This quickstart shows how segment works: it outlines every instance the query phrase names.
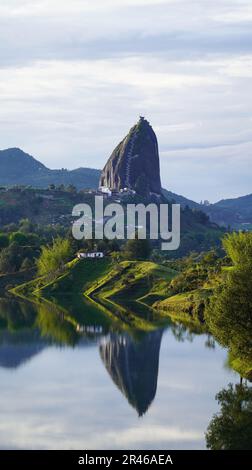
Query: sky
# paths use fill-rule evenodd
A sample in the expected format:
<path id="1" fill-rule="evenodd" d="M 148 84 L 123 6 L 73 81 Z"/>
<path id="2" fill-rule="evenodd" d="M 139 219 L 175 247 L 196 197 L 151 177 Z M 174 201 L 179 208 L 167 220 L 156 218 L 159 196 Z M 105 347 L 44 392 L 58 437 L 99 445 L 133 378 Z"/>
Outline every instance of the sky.
<path id="1" fill-rule="evenodd" d="M 0 0 L 0 148 L 20 147 L 51 168 L 103 167 L 114 148 L 142 114 L 148 119 L 156 132 L 159 144 L 162 186 L 197 201 L 207 199 L 213 202 L 223 198 L 234 197 L 251 193 L 252 169 L 252 2 L 247 0 Z"/>

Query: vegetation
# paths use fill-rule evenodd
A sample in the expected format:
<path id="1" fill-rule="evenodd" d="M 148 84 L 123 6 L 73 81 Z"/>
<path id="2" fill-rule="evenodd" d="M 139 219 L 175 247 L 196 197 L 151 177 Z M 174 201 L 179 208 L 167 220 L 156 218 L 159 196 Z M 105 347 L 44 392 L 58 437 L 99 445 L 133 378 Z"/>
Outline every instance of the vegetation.
<path id="1" fill-rule="evenodd" d="M 216 399 L 221 407 L 220 413 L 215 414 L 211 422 L 208 427 L 206 438 L 207 447 L 212 450 L 251 450 L 252 446 L 252 388 L 242 384 L 234 386 L 230 384 L 228 388 L 223 390 L 217 394 Z"/>
<path id="2" fill-rule="evenodd" d="M 125 243 L 124 248 L 124 255 L 126 259 L 135 260 L 137 259 L 142 260 L 148 259 L 151 253 L 151 247 L 150 243 L 148 239 L 144 240 L 136 238 L 134 239 L 129 240 Z"/>
<path id="3" fill-rule="evenodd" d="M 48 190 L 39 190 L 18 187 L 0 192 L 0 215 L 3 222 L 0 234 L 0 288 L 10 288 L 25 280 L 30 281 L 30 275 L 19 276 L 19 274 L 33 272 L 37 267 L 41 281 L 36 280 L 34 286 L 30 282 L 27 292 L 36 291 L 37 295 L 60 298 L 60 291 L 73 293 L 75 284 L 79 299 L 81 292 L 88 292 L 94 301 L 108 307 L 106 313 L 112 308 L 115 315 L 118 304 L 126 303 L 124 298 L 131 299 L 142 307 L 141 316 L 147 315 L 143 308 L 151 309 L 153 317 L 171 317 L 211 332 L 218 341 L 229 349 L 232 362 L 238 370 L 242 370 L 244 375 L 250 376 L 252 351 L 250 339 L 252 301 L 251 297 L 252 269 L 252 242 L 251 233 L 230 234 L 224 237 L 222 248 L 219 241 L 225 233 L 211 223 L 205 214 L 197 210 L 185 206 L 182 213 L 182 233 L 181 248 L 176 254 L 176 258 L 171 259 L 171 254 L 162 252 L 157 241 L 152 242 L 136 238 L 125 243 L 117 240 L 83 241 L 78 242 L 72 239 L 70 232 L 71 211 L 74 204 L 85 201 L 93 205 L 94 195 L 87 192 L 78 192 L 72 184 L 65 186 L 61 184 L 59 188 L 52 184 Z M 105 274 L 101 264 L 92 266 L 87 272 L 75 262 L 68 264 L 78 250 L 87 251 L 94 249 L 105 252 L 109 259 Z M 128 321 L 134 314 L 121 310 L 121 318 Z M 75 274 L 80 270 L 80 282 Z M 190 255 L 180 257 L 189 251 Z M 205 247 L 210 248 L 206 253 Z"/>
<path id="4" fill-rule="evenodd" d="M 251 342 L 252 326 L 252 233 L 244 232 L 225 235 L 223 242 L 223 248 L 226 252 L 226 256 L 220 256 L 221 252 L 212 251 L 201 255 L 194 254 L 187 258 L 170 262 L 170 266 L 176 267 L 180 272 L 170 283 L 166 297 L 154 303 L 154 307 L 163 315 L 168 315 L 187 324 L 194 324 L 208 331 L 225 347 L 229 349 L 230 364 L 245 377 L 252 378 L 252 346 Z"/>
<path id="5" fill-rule="evenodd" d="M 50 226 L 37 224 L 33 224 L 27 219 L 21 219 L 19 224 L 12 223 L 12 224 L 3 225 L 0 233 L 0 276 L 8 278 L 10 274 L 14 274 L 36 268 L 37 260 L 40 255 L 42 246 L 50 244 L 59 235 L 64 233 L 67 238 L 67 232 L 56 226 Z M 0 285 L 9 285 L 6 283 L 1 281 Z M 22 278 L 17 275 L 17 279 Z M 15 285 L 15 280 L 13 276 L 13 281 Z"/>
<path id="6" fill-rule="evenodd" d="M 73 254 L 70 242 L 68 239 L 63 239 L 59 237 L 53 241 L 52 246 L 43 246 L 42 249 L 41 254 L 37 262 L 38 272 L 39 276 L 46 276 L 48 277 L 54 275 L 57 273 L 61 272 L 65 265 L 70 259 Z"/>
<path id="7" fill-rule="evenodd" d="M 109 317 L 112 317 L 114 321 L 120 320 L 120 324 L 128 328 L 135 328 L 143 330 L 149 330 L 155 328 L 154 317 L 148 307 L 147 295 L 163 295 L 162 291 L 176 272 L 166 267 L 160 266 L 152 262 L 144 261 L 140 262 L 134 261 L 124 261 L 116 263 L 109 257 L 99 260 L 90 260 L 80 261 L 76 259 L 66 264 L 62 273 L 55 273 L 48 281 L 48 276 L 40 278 L 15 288 L 13 292 L 17 295 L 35 300 L 40 299 L 51 300 L 60 307 L 74 308 L 83 305 L 84 296 Z M 126 306 L 128 300 L 136 305 Z"/>
<path id="8" fill-rule="evenodd" d="M 94 201 L 95 191 L 91 191 L 87 189 L 78 190 L 73 184 L 64 184 L 62 183 L 58 185 L 54 183 L 48 184 L 48 189 L 37 189 L 27 186 L 17 186 L 7 189 L 3 188 L 0 192 L 0 221 L 4 232 L 9 225 L 11 232 L 20 231 L 25 234 L 34 232 L 33 226 L 50 227 L 55 230 L 55 236 L 62 235 L 71 228 L 73 206 L 80 203 L 87 203 L 94 209 Z M 182 209 L 181 218 L 181 227 L 182 227 L 180 248 L 172 256 L 179 258 L 187 255 L 192 251 L 196 250 L 200 252 L 207 250 L 220 245 L 220 241 L 225 231 L 211 223 L 208 218 L 203 212 L 186 207 Z M 141 203 L 148 204 L 151 200 L 144 194 L 140 195 L 130 196 L 130 200 L 124 197 L 120 197 L 122 204 L 133 203 Z M 150 244 L 152 249 L 158 249 L 163 261 L 171 256 L 169 253 L 160 251 L 160 245 L 158 241 L 154 241 Z M 105 205 L 113 201 L 113 198 L 104 201 Z M 164 202 L 165 198 L 160 200 L 160 203 Z M 21 221 L 24 220 L 26 221 L 22 226 Z"/>
<path id="9" fill-rule="evenodd" d="M 227 236 L 224 240 L 223 244 L 234 265 L 233 269 L 229 270 L 227 277 L 216 291 L 215 295 L 211 298 L 206 310 L 206 320 L 211 331 L 220 343 L 229 348 L 232 354 L 239 357 L 252 361 L 252 345 L 251 341 L 252 321 L 252 233 L 235 233 Z"/>

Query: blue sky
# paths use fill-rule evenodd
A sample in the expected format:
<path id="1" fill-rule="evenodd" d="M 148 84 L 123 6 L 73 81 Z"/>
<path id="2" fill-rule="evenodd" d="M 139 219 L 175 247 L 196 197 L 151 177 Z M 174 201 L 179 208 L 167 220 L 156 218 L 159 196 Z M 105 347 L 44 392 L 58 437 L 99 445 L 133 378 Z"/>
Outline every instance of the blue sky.
<path id="1" fill-rule="evenodd" d="M 26 0 L 0 0 L 0 148 L 19 147 L 33 155 L 51 168 L 88 166 L 102 168 L 113 149 L 141 114 L 146 116 L 156 132 L 159 143 L 163 187 L 196 200 L 207 199 L 211 201 L 251 193 L 252 169 L 252 134 L 251 130 L 252 118 L 252 3 L 246 0 Z"/>

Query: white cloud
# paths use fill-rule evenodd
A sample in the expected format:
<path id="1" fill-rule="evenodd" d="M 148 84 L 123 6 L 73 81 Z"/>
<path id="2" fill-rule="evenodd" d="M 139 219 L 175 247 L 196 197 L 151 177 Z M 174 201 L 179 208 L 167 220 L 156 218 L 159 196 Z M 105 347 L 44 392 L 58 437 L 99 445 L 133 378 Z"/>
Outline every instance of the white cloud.
<path id="1" fill-rule="evenodd" d="M 226 11 L 225 11 L 220 14 L 214 15 L 213 19 L 218 22 L 234 24 L 244 23 L 243 22 L 247 23 L 252 20 L 252 7 L 250 3 L 246 2 L 240 2 L 238 1 L 234 8 L 231 11 L 228 6 Z"/>
<path id="2" fill-rule="evenodd" d="M 201 0 L 113 0 L 74 1 L 46 0 L 2 0 L 0 8 L 0 41 L 4 45 L 0 60 L 0 97 L 2 105 L 0 111 L 0 147 L 20 146 L 42 160 L 50 167 L 103 166 L 114 147 L 136 120 L 138 115 L 144 113 L 149 119 L 158 135 L 163 172 L 162 179 L 165 186 L 183 193 L 180 182 L 183 178 L 173 172 L 183 172 L 182 155 L 187 155 L 191 165 L 185 166 L 188 180 L 183 179 L 184 189 L 190 197 L 215 199 L 215 191 L 209 182 L 217 173 L 209 162 L 228 159 L 236 148 L 235 155 L 229 160 L 234 175 L 241 170 L 252 177 L 240 152 L 245 151 L 240 147 L 251 140 L 251 126 L 252 106 L 250 102 L 252 66 L 251 33 L 247 28 L 251 7 L 249 1 Z M 241 191 L 243 180 L 245 193 L 249 184 L 240 176 L 240 181 L 220 185 L 224 196 Z M 198 153 L 208 157 L 208 173 L 202 174 L 198 160 Z M 168 165 L 166 155 L 177 160 Z M 232 18 L 238 19 L 233 28 Z M 195 173 L 199 176 L 195 185 Z"/>

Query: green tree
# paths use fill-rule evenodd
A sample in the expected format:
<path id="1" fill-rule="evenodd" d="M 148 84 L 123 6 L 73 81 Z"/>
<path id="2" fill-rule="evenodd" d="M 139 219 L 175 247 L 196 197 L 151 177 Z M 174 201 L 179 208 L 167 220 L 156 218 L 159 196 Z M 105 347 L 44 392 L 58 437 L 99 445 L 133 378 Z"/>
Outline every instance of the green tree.
<path id="1" fill-rule="evenodd" d="M 224 283 L 221 287 L 211 299 L 209 304 L 206 309 L 205 314 L 205 318 L 211 332 L 221 344 L 231 349 L 234 354 L 239 356 L 252 357 L 252 345 L 251 341 L 252 333 L 252 270 L 250 266 L 246 266 L 233 269 Z"/>
<path id="2" fill-rule="evenodd" d="M 66 189 L 66 191 L 72 193 L 76 193 L 77 191 L 76 187 L 72 184 L 69 184 Z"/>
<path id="3" fill-rule="evenodd" d="M 148 259 L 150 256 L 151 252 L 151 248 L 150 243 L 148 239 L 143 239 L 134 238 L 136 239 L 128 240 L 124 246 L 124 251 L 125 257 L 132 260 L 136 259 Z"/>
<path id="4" fill-rule="evenodd" d="M 0 272 L 4 274 L 8 273 L 12 273 L 18 271 L 20 268 L 22 261 L 22 248 L 17 245 L 16 243 L 12 243 L 12 244 L 2 250 L 0 254 Z"/>
<path id="5" fill-rule="evenodd" d="M 26 270 L 31 269 L 34 265 L 32 261 L 32 260 L 27 257 L 22 261 L 21 268 L 21 270 Z"/>
<path id="6" fill-rule="evenodd" d="M 224 237 L 223 242 L 223 246 L 225 250 L 235 266 L 238 265 L 243 266 L 249 264 L 251 265 L 252 261 L 252 232 L 241 232 L 235 233 L 228 234 Z"/>
<path id="7" fill-rule="evenodd" d="M 50 275 L 59 271 L 62 270 L 67 261 L 69 261 L 72 255 L 72 251 L 70 241 L 67 239 L 63 239 L 59 237 L 53 241 L 53 246 L 43 246 L 42 249 L 41 254 L 37 262 L 37 266 L 39 275 Z"/>
<path id="8" fill-rule="evenodd" d="M 7 235 L 5 234 L 0 233 L 0 251 L 3 247 L 4 248 L 8 247 L 9 243 L 9 239 Z"/>
<path id="9" fill-rule="evenodd" d="M 229 270 L 225 280 L 215 294 L 210 300 L 205 312 L 205 318 L 210 330 L 220 343 L 229 348 L 232 354 L 245 359 L 252 358 L 252 345 L 251 341 L 252 331 L 252 239 L 252 233 L 240 233 L 228 234 L 223 241 L 223 246 L 229 256 L 234 264 Z"/>
<path id="10" fill-rule="evenodd" d="M 20 233 L 21 232 L 27 234 L 33 232 L 34 228 L 34 224 L 28 219 L 22 219 L 19 224 Z"/>
<path id="11" fill-rule="evenodd" d="M 26 245 L 28 241 L 27 236 L 23 233 L 19 231 L 17 232 L 15 232 L 10 235 L 10 242 L 12 243 L 16 243 L 17 245 L 24 246 Z"/>
<path id="12" fill-rule="evenodd" d="M 206 434 L 206 440 L 207 448 L 214 450 L 252 450 L 252 388 L 241 384 L 234 386 L 230 384 L 228 388 L 221 391 L 216 395 L 216 399 L 221 407 L 220 413 L 215 414 L 208 427 Z"/>

